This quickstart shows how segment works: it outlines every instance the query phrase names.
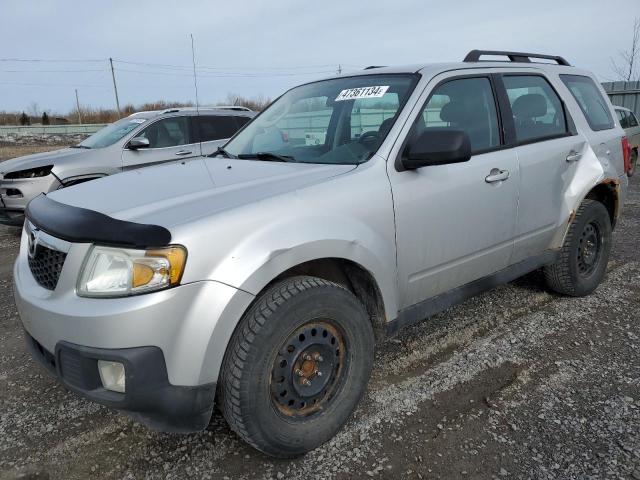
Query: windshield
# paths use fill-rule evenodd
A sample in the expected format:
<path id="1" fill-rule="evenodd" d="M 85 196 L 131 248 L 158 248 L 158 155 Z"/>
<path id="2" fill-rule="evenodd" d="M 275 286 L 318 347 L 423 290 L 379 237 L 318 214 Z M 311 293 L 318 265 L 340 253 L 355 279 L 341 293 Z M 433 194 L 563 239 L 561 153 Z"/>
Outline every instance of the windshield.
<path id="1" fill-rule="evenodd" d="M 305 85 L 290 90 L 272 104 L 224 147 L 225 152 L 235 157 L 268 160 L 331 164 L 357 164 L 368 160 L 378 148 L 395 122 L 396 117 L 415 85 L 416 75 L 398 75 L 371 75 L 333 79 Z"/>
<path id="2" fill-rule="evenodd" d="M 125 118 L 111 124 L 103 128 L 80 143 L 78 146 L 88 148 L 102 148 L 112 145 L 134 129 L 146 121 L 144 118 Z"/>

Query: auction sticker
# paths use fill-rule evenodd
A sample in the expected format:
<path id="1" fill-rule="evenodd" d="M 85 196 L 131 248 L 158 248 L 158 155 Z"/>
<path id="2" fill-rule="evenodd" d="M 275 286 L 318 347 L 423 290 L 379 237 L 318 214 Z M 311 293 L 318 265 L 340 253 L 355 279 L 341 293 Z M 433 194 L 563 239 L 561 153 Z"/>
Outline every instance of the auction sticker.
<path id="1" fill-rule="evenodd" d="M 389 86 L 371 86 L 367 87 L 354 88 L 342 90 L 336 98 L 335 101 L 340 101 L 360 99 L 373 98 L 377 98 L 382 97 L 389 88 Z"/>

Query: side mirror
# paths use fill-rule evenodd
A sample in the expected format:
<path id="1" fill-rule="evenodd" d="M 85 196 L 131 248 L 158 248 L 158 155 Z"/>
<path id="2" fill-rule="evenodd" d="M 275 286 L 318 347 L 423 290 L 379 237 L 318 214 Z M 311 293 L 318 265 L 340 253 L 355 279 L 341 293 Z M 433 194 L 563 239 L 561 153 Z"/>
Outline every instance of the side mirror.
<path id="1" fill-rule="evenodd" d="M 150 143 L 148 139 L 143 137 L 135 137 L 128 142 L 127 148 L 131 150 L 135 150 L 143 148 L 148 148 L 150 147 Z"/>
<path id="2" fill-rule="evenodd" d="M 426 166 L 465 162 L 471 158 L 471 151 L 470 140 L 465 131 L 458 130 L 441 129 L 443 130 L 427 130 L 409 142 L 405 150 L 405 154 L 400 162 L 406 171 Z"/>

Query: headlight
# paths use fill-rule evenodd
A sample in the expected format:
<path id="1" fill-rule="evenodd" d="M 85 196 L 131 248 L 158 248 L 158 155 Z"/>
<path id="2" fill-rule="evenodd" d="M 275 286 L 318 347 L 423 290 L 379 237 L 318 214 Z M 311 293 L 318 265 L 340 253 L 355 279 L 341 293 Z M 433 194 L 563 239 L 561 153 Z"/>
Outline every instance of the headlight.
<path id="1" fill-rule="evenodd" d="M 187 253 L 185 248 L 181 246 L 173 246 L 157 249 L 140 250 L 93 246 L 90 250 L 83 265 L 78 285 L 78 295 L 89 297 L 118 297 L 134 295 L 162 289 L 179 284 L 186 261 Z"/>
<path id="2" fill-rule="evenodd" d="M 46 176 L 50 174 L 53 167 L 53 165 L 48 165 L 50 166 L 46 166 L 12 172 L 6 173 L 4 176 L 5 179 L 22 179 L 42 177 Z"/>

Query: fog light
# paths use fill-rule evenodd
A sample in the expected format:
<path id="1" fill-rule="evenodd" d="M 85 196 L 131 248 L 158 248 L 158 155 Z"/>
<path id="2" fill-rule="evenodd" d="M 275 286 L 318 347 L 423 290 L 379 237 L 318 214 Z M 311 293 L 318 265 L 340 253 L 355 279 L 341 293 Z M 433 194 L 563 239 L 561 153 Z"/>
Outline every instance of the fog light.
<path id="1" fill-rule="evenodd" d="M 122 363 L 110 361 L 98 360 L 98 367 L 101 380 L 105 389 L 117 392 L 124 393 L 125 391 L 125 369 Z"/>

